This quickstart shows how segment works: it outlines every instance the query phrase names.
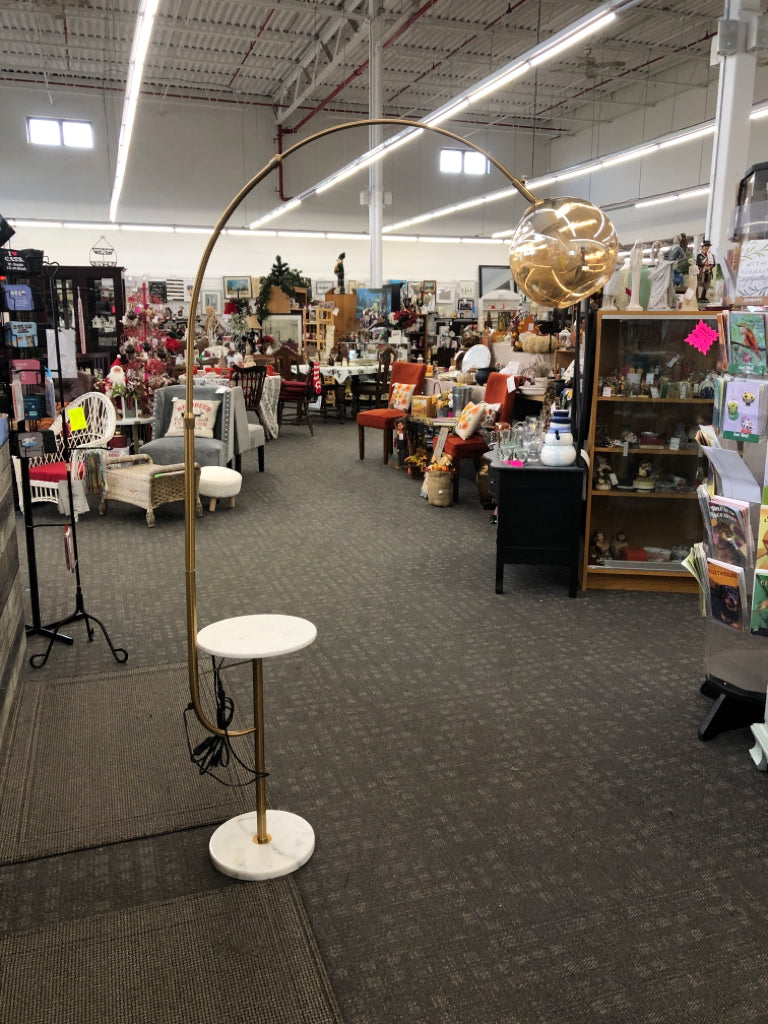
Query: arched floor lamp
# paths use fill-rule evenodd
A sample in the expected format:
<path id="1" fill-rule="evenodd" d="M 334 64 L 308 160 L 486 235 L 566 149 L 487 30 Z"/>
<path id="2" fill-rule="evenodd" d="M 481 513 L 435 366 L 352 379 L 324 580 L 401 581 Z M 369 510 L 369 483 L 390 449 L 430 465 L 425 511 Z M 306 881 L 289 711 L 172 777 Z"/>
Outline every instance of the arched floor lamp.
<path id="1" fill-rule="evenodd" d="M 184 416 L 185 514 L 185 568 L 188 669 L 191 704 L 198 719 L 205 729 L 218 738 L 256 734 L 258 832 L 253 835 L 253 843 L 265 845 L 271 841 L 266 831 L 266 804 L 263 757 L 263 724 L 261 720 L 261 659 L 254 659 L 254 725 L 247 729 L 225 730 L 211 722 L 201 706 L 199 693 L 195 565 L 195 505 L 193 375 L 195 331 L 195 315 L 208 262 L 219 236 L 237 207 L 261 182 L 287 158 L 313 142 L 347 129 L 386 125 L 433 131 L 481 154 L 512 183 L 518 192 L 531 204 L 514 233 L 510 243 L 510 270 L 518 286 L 534 303 L 561 309 L 578 302 L 597 291 L 612 276 L 618 252 L 618 241 L 612 223 L 599 208 L 585 200 L 567 197 L 537 200 L 525 185 L 488 152 L 450 130 L 398 118 L 373 118 L 331 127 L 301 140 L 282 153 L 274 156 L 240 191 L 227 206 L 215 226 L 201 258 L 191 295 L 186 344 L 186 406 Z M 287 870 L 245 876 L 220 865 L 221 870 L 242 877 L 273 877 Z M 295 869 L 312 854 L 314 836 L 307 855 L 287 871 Z"/>

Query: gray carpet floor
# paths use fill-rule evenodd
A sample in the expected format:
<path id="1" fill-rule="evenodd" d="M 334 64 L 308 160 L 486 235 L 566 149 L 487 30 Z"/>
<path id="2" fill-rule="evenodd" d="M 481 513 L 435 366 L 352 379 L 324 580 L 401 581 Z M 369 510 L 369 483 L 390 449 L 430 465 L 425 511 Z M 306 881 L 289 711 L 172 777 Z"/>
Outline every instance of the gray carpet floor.
<path id="1" fill-rule="evenodd" d="M 289 426 L 267 449 L 264 475 L 248 455 L 236 508 L 207 513 L 197 524 L 198 623 L 264 610 L 303 616 L 317 624 L 318 641 L 300 653 L 264 664 L 269 803 L 307 817 L 318 837 L 314 857 L 293 876 L 338 1005 L 347 1024 L 550 1024 L 554 1022 L 768 1022 L 762 978 L 768 959 L 763 841 L 768 779 L 751 765 L 749 731 L 741 728 L 701 744 L 696 731 L 711 702 L 699 693 L 707 635 L 693 596 L 589 591 L 569 600 L 564 570 L 507 566 L 504 595 L 494 594 L 494 530 L 466 478 L 458 506 L 434 509 L 419 497 L 419 484 L 380 461 L 378 437 L 369 439 L 367 460 L 358 460 L 356 428 L 331 421 L 309 431 Z M 243 887 L 217 874 L 207 861 L 208 826 L 0 866 L 6 939 L 60 923 Z M 85 604 L 128 651 L 131 670 L 185 661 L 183 510 L 179 504 L 159 508 L 155 530 L 148 530 L 141 510 L 114 504 L 106 517 L 83 516 L 78 528 Z M 24 685 L 120 671 L 99 633 L 91 644 L 77 622 L 72 647 L 56 645 L 45 668 L 26 670 Z M 37 531 L 45 621 L 71 612 L 74 600 L 59 529 Z M 125 728 L 141 728 L 141 714 L 164 714 L 181 724 L 182 702 L 169 682 L 167 700 L 136 692 L 137 716 Z M 130 765 L 138 795 L 166 784 L 153 759 Z M 242 678 L 232 688 L 242 708 L 249 699 Z M 54 513 L 42 511 L 38 520 L 58 523 Z"/>

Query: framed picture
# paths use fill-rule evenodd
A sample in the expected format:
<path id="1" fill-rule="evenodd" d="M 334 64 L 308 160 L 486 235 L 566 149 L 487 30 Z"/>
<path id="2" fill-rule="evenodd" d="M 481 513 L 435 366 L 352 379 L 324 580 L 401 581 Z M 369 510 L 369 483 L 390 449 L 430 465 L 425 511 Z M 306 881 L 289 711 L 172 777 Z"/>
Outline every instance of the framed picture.
<path id="1" fill-rule="evenodd" d="M 244 277 L 224 277 L 224 294 L 227 299 L 247 298 L 251 298 L 251 281 L 250 277 L 242 276 Z"/>
<path id="2" fill-rule="evenodd" d="M 481 297 L 491 291 L 500 290 L 506 290 L 518 293 L 508 265 L 480 265 L 478 269 L 479 287 L 479 293 Z"/>
<path id="3" fill-rule="evenodd" d="M 459 299 L 467 299 L 474 300 L 475 294 L 475 282 L 472 280 L 458 280 L 458 295 Z"/>
<path id="4" fill-rule="evenodd" d="M 210 306 L 218 316 L 222 311 L 222 294 L 220 291 L 212 290 L 203 291 L 203 297 L 202 301 L 204 309 Z"/>
<path id="5" fill-rule="evenodd" d="M 346 289 L 348 293 L 356 292 L 360 286 L 358 282 L 354 280 L 349 280 L 346 284 Z"/>
<path id="6" fill-rule="evenodd" d="M 422 291 L 425 293 L 435 293 L 436 287 L 436 282 L 433 280 L 424 280 L 422 283 Z"/>
<path id="7" fill-rule="evenodd" d="M 167 284 L 165 280 L 159 281 L 156 280 L 147 282 L 147 301 L 151 304 L 165 305 L 167 302 Z"/>
<path id="8" fill-rule="evenodd" d="M 436 304 L 444 306 L 453 306 L 454 300 L 454 288 L 453 283 L 438 283 L 436 289 Z"/>
<path id="9" fill-rule="evenodd" d="M 319 299 L 322 297 L 324 298 L 325 294 L 334 290 L 335 286 L 335 282 L 332 280 L 316 280 L 314 286 L 315 298 Z"/>

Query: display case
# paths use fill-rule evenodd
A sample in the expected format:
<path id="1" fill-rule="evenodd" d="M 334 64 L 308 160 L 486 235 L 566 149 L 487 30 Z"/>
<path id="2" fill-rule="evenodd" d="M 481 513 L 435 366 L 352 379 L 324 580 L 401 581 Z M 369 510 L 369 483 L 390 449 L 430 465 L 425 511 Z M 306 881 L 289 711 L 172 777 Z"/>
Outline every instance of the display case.
<path id="1" fill-rule="evenodd" d="M 697 584 L 681 564 L 702 531 L 696 487 L 706 475 L 705 461 L 695 437 L 699 426 L 712 422 L 714 387 L 711 375 L 717 362 L 719 327 L 716 313 L 678 312 L 629 313 L 603 310 L 598 315 L 594 384 L 587 448 L 590 459 L 582 588 L 620 589 L 691 592 Z"/>

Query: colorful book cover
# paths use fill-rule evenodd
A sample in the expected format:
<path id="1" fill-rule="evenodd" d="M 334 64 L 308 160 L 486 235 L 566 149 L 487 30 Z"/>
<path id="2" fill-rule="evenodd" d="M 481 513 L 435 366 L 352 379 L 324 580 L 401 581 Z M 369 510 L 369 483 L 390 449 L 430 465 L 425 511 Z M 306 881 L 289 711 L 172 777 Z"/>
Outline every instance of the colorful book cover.
<path id="1" fill-rule="evenodd" d="M 768 572 L 756 570 L 754 577 L 750 623 L 750 633 L 761 636 L 768 636 Z"/>
<path id="2" fill-rule="evenodd" d="M 710 555 L 721 562 L 749 569 L 754 561 L 754 551 L 750 521 L 750 506 L 748 502 L 710 494 L 701 485 L 698 490 L 699 499 L 705 519 L 706 538 Z"/>
<path id="3" fill-rule="evenodd" d="M 747 608 L 744 570 L 740 567 L 724 563 L 712 558 L 707 558 L 707 583 L 708 587 L 707 602 L 709 613 L 716 621 L 736 630 L 745 630 Z"/>
<path id="4" fill-rule="evenodd" d="M 768 571 L 768 504 L 762 504 L 760 509 L 759 522 L 757 532 L 756 555 L 756 569 L 762 571 Z"/>
<path id="5" fill-rule="evenodd" d="M 731 311 L 728 315 L 728 371 L 734 373 L 747 373 L 764 374 L 766 370 L 766 328 L 764 315 L 759 313 L 744 313 Z"/>
<path id="6" fill-rule="evenodd" d="M 731 439 L 756 443 L 760 440 L 761 420 L 764 416 L 763 403 L 761 399 L 762 387 L 760 381 L 740 378 L 726 381 L 722 407 L 722 438 Z"/>

